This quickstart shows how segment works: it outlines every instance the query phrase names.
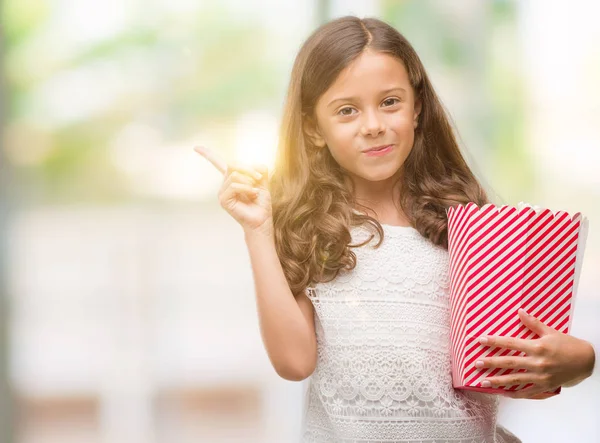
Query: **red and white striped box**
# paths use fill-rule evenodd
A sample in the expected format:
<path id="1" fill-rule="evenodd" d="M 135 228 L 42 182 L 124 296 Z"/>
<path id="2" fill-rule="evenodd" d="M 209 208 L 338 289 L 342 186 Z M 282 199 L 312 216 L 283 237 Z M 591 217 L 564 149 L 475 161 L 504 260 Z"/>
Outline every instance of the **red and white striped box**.
<path id="1" fill-rule="evenodd" d="M 453 387 L 490 393 L 520 390 L 532 385 L 503 386 L 496 388 L 482 388 L 480 381 L 487 377 L 512 373 L 513 369 L 474 368 L 478 357 L 526 355 L 519 351 L 480 345 L 477 339 L 484 335 L 506 336 L 527 339 L 535 339 L 540 337 L 524 326 L 518 316 L 518 309 L 522 308 L 545 324 L 561 332 L 568 333 L 572 320 L 573 304 L 578 283 L 588 226 L 587 218 L 578 213 L 571 215 L 562 211 L 556 213 L 521 203 L 517 206 L 497 206 L 489 204 L 480 208 L 473 203 L 448 208 L 448 243 L 451 289 L 451 334 Z"/>

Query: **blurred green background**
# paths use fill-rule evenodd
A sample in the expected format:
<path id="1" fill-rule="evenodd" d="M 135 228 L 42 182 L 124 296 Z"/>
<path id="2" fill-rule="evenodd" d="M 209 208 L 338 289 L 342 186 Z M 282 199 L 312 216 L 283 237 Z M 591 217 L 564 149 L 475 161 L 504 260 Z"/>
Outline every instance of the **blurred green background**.
<path id="1" fill-rule="evenodd" d="M 8 112 L 4 141 L 6 157 L 15 168 L 19 194 L 30 202 L 119 202 L 140 199 L 162 199 L 160 193 L 143 188 L 141 176 L 150 169 L 150 159 L 159 147 L 207 132 L 224 151 L 232 144 L 225 128 L 233 126 L 242 113 L 259 108 L 277 115 L 287 83 L 287 75 L 296 47 L 313 26 L 331 17 L 331 1 L 304 3 L 306 23 L 294 23 L 296 32 L 286 30 L 285 20 L 296 20 L 283 6 L 269 13 L 269 5 L 246 3 L 247 13 L 236 13 L 242 2 L 127 2 L 98 5 L 85 1 L 68 4 L 59 1 L 5 0 L 3 11 L 5 51 L 5 101 Z M 470 97 L 459 97 L 456 91 L 440 91 L 447 101 L 460 103 L 450 108 L 460 120 L 460 132 L 473 141 L 472 152 L 495 166 L 485 171 L 507 200 L 531 198 L 535 182 L 531 157 L 523 147 L 523 83 L 516 50 L 517 7 L 513 1 L 473 2 L 461 9 L 432 2 L 384 1 L 372 2 L 380 17 L 396 26 L 409 37 L 430 69 L 446 83 L 454 84 Z"/>

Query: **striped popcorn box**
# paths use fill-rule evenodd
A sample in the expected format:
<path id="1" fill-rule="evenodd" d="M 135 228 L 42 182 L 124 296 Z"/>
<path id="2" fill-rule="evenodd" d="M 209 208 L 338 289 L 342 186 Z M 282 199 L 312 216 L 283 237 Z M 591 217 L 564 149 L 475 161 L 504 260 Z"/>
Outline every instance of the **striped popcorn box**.
<path id="1" fill-rule="evenodd" d="M 535 339 L 540 337 L 524 326 L 517 315 L 520 307 L 547 325 L 561 332 L 568 333 L 572 320 L 573 304 L 578 283 L 588 226 L 587 218 L 578 213 L 572 216 L 563 211 L 555 212 L 521 203 L 517 206 L 497 206 L 489 204 L 480 208 L 473 203 L 448 208 L 448 243 L 451 289 L 450 299 L 451 313 L 452 374 L 454 387 L 489 393 L 520 390 L 532 385 L 503 386 L 496 388 L 482 388 L 480 381 L 489 376 L 508 374 L 517 369 L 474 368 L 475 362 L 479 357 L 525 355 L 521 351 L 487 347 L 479 344 L 478 337 L 485 335 L 507 336 L 525 339 Z"/>

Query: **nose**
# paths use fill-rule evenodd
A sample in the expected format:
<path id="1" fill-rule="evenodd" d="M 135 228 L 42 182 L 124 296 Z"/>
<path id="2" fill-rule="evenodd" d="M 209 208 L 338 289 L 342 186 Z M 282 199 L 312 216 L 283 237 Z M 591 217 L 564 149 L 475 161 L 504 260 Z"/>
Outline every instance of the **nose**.
<path id="1" fill-rule="evenodd" d="M 385 128 L 379 116 L 376 111 L 370 111 L 364 113 L 364 118 L 363 123 L 361 129 L 361 134 L 364 136 L 370 136 L 375 137 L 385 132 Z"/>

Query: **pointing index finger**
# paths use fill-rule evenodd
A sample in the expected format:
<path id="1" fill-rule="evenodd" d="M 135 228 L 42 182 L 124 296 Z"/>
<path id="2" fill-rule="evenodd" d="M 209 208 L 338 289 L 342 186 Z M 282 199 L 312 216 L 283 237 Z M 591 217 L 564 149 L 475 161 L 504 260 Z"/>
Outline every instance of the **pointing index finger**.
<path id="1" fill-rule="evenodd" d="M 228 168 L 227 163 L 210 149 L 203 146 L 197 146 L 193 149 L 209 161 L 214 166 L 224 175 L 226 174 Z"/>

